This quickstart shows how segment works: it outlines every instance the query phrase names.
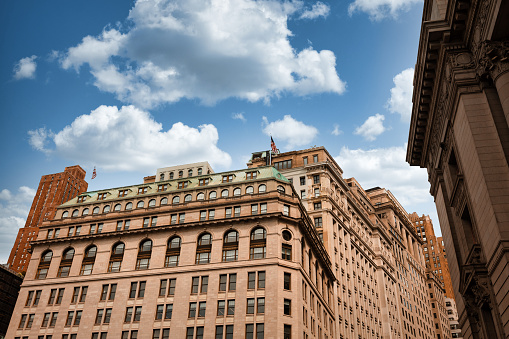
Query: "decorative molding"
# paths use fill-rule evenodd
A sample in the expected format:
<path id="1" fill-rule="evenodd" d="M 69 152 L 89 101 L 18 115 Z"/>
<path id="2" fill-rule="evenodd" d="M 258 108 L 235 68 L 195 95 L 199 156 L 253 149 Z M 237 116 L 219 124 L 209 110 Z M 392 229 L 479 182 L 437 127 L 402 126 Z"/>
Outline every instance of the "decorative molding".
<path id="1" fill-rule="evenodd" d="M 478 53 L 477 68 L 477 74 L 481 79 L 490 78 L 495 82 L 500 75 L 508 71 L 509 71 L 509 40 L 501 41 L 493 41 L 485 40 L 480 44 L 480 48 Z"/>

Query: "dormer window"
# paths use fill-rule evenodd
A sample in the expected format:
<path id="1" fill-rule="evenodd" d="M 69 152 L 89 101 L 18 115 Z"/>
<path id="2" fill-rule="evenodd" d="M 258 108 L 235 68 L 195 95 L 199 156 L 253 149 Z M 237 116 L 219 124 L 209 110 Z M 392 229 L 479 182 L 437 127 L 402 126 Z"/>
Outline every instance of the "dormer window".
<path id="1" fill-rule="evenodd" d="M 148 187 L 139 187 L 138 190 L 138 194 L 146 194 L 148 190 Z"/>
<path id="2" fill-rule="evenodd" d="M 205 178 L 203 179 L 199 179 L 199 186 L 203 186 L 208 185 L 209 181 L 209 178 Z"/>
<path id="3" fill-rule="evenodd" d="M 184 182 L 179 182 L 178 184 L 178 188 L 180 189 L 187 188 L 188 186 L 188 181 L 182 181 Z"/>
<path id="4" fill-rule="evenodd" d="M 223 183 L 232 182 L 233 180 L 233 175 L 223 175 L 222 180 Z"/>
<path id="5" fill-rule="evenodd" d="M 120 190 L 118 196 L 119 197 L 123 197 L 127 196 L 129 190 Z"/>
<path id="6" fill-rule="evenodd" d="M 252 179 L 256 179 L 257 177 L 257 173 L 256 171 L 254 172 L 250 172 L 246 173 L 246 178 L 247 180 Z"/>
<path id="7" fill-rule="evenodd" d="M 162 191 L 166 191 L 168 188 L 168 184 L 161 184 L 163 185 L 158 185 L 158 192 Z"/>
<path id="8" fill-rule="evenodd" d="M 102 200 L 106 199 L 107 195 L 107 193 L 99 193 L 98 196 L 97 200 Z"/>
<path id="9" fill-rule="evenodd" d="M 82 203 L 86 201 L 87 197 L 88 196 L 79 196 L 77 201 L 78 203 Z"/>

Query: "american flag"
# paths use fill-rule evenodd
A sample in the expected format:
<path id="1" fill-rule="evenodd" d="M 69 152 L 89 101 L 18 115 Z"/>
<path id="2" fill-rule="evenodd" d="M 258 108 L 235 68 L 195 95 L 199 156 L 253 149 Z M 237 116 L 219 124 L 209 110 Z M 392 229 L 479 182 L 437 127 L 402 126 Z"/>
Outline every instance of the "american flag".
<path id="1" fill-rule="evenodd" d="M 272 137 L 271 138 L 271 148 L 274 153 L 277 153 L 277 148 L 275 143 Z"/>
<path id="2" fill-rule="evenodd" d="M 96 178 L 97 174 L 96 172 L 96 168 L 94 166 L 94 168 L 91 179 L 92 179 Z"/>

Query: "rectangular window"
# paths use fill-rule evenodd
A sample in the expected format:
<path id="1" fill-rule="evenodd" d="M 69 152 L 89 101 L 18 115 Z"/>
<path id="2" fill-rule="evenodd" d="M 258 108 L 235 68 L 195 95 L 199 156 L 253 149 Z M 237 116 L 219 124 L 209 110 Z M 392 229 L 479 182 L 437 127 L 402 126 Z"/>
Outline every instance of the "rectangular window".
<path id="1" fill-rule="evenodd" d="M 241 207 L 239 206 L 235 206 L 234 209 L 234 216 L 236 217 L 240 217 L 241 209 Z"/>
<path id="2" fill-rule="evenodd" d="M 288 160 L 277 162 L 274 163 L 274 167 L 279 170 L 282 169 L 288 169 L 292 168 L 292 159 Z"/>
<path id="3" fill-rule="evenodd" d="M 66 321 L 65 326 L 68 327 L 72 325 L 72 321 L 74 316 L 74 311 L 68 311 L 68 313 Z"/>
<path id="4" fill-rule="evenodd" d="M 306 197 L 306 190 L 301 190 L 301 199 L 305 199 Z"/>
<path id="5" fill-rule="evenodd" d="M 265 298 L 263 297 L 259 298 L 257 298 L 257 313 L 259 314 L 263 314 L 265 309 Z"/>
<path id="6" fill-rule="evenodd" d="M 102 322 L 103 315 L 104 311 L 103 309 L 98 309 L 97 312 L 95 322 L 96 325 L 100 325 Z"/>
<path id="7" fill-rule="evenodd" d="M 138 190 L 138 194 L 146 194 L 148 189 L 148 187 L 139 187 Z"/>
<path id="8" fill-rule="evenodd" d="M 194 339 L 194 327 L 188 327 L 186 331 L 186 339 Z"/>
<path id="9" fill-rule="evenodd" d="M 233 175 L 223 175 L 222 180 L 223 183 L 232 182 L 233 180 Z"/>
<path id="10" fill-rule="evenodd" d="M 226 209 L 225 207 L 225 218 L 231 218 L 232 216 L 232 209 L 231 207 L 227 207 Z"/>
<path id="11" fill-rule="evenodd" d="M 283 215 L 288 216 L 289 216 L 290 206 L 288 205 L 284 205 L 283 208 Z"/>
<path id="12" fill-rule="evenodd" d="M 291 339 L 291 325 L 289 325 L 285 324 L 284 327 L 284 335 L 283 339 Z"/>
<path id="13" fill-rule="evenodd" d="M 196 294 L 198 293 L 199 285 L 199 277 L 193 277 L 192 280 L 192 285 L 191 292 L 192 294 Z"/>
<path id="14" fill-rule="evenodd" d="M 246 173 L 246 179 L 256 179 L 257 177 L 257 172 L 250 172 Z"/>
<path id="15" fill-rule="evenodd" d="M 163 316 L 164 309 L 164 305 L 157 305 L 156 308 L 155 320 L 162 320 Z"/>
<path id="16" fill-rule="evenodd" d="M 73 295 L 71 301 L 71 303 L 76 303 L 78 300 L 79 293 L 80 289 L 80 287 L 74 287 Z"/>
<path id="17" fill-rule="evenodd" d="M 201 284 L 200 293 L 207 293 L 208 289 L 208 276 L 202 276 L 201 279 Z"/>
<path id="18" fill-rule="evenodd" d="M 68 237 L 72 237 L 74 234 L 74 229 L 76 228 L 72 227 L 69 227 L 68 232 Z"/>
<path id="19" fill-rule="evenodd" d="M 128 192 L 128 190 L 119 190 L 118 197 L 122 197 L 127 196 Z"/>
<path id="20" fill-rule="evenodd" d="M 198 313 L 198 317 L 205 317 L 206 307 L 206 302 L 199 302 Z"/>
<path id="21" fill-rule="evenodd" d="M 165 314 L 165 319 L 170 319 L 172 318 L 173 304 L 168 304 L 166 305 Z"/>
<path id="22" fill-rule="evenodd" d="M 234 327 L 234 325 L 228 325 L 224 326 L 226 327 L 226 337 L 224 338 L 229 339 L 233 339 Z"/>
<path id="23" fill-rule="evenodd" d="M 147 282 L 143 281 L 139 283 L 138 298 L 143 298 L 144 296 L 145 291 L 146 283 Z"/>
<path id="24" fill-rule="evenodd" d="M 291 273 L 285 272 L 284 273 L 284 286 L 283 286 L 285 290 L 291 290 Z"/>
<path id="25" fill-rule="evenodd" d="M 135 298 L 136 296 L 137 287 L 138 283 L 136 282 L 131 282 L 130 292 L 129 294 L 129 298 Z"/>
<path id="26" fill-rule="evenodd" d="M 145 228 L 149 227 L 150 218 L 147 217 L 143 219 L 143 226 L 141 227 Z"/>
<path id="27" fill-rule="evenodd" d="M 314 210 L 318 210 L 322 209 L 321 202 L 315 202 L 314 205 Z"/>
<path id="28" fill-rule="evenodd" d="M 135 322 L 139 322 L 141 318 L 142 306 L 136 306 L 135 308 L 135 312 L 133 321 Z"/>
<path id="29" fill-rule="evenodd" d="M 282 259 L 291 261 L 292 259 L 292 246 L 284 243 L 283 245 L 282 243 Z"/>
<path id="30" fill-rule="evenodd" d="M 81 320 L 82 312 L 81 310 L 77 311 L 76 310 L 76 314 L 75 316 L 73 325 L 78 326 L 79 326 Z"/>
<path id="31" fill-rule="evenodd" d="M 256 272 L 248 272 L 248 289 L 253 289 L 255 288 L 256 280 Z"/>
<path id="32" fill-rule="evenodd" d="M 79 236 L 81 231 L 81 226 L 76 226 L 76 229 L 75 236 Z"/>
<path id="33" fill-rule="evenodd" d="M 173 279 L 169 279 L 169 285 L 168 292 L 168 296 L 174 296 L 175 292 L 176 282 L 176 278 L 171 278 Z"/>
<path id="34" fill-rule="evenodd" d="M 307 165 L 308 163 L 308 157 L 306 156 L 307 157 L 303 157 L 303 161 L 304 165 Z"/>
<path id="35" fill-rule="evenodd" d="M 266 214 L 267 212 L 267 203 L 261 203 L 260 206 L 260 213 L 262 214 Z"/>
<path id="36" fill-rule="evenodd" d="M 318 155 L 313 155 L 313 162 L 316 163 L 318 162 Z"/>
<path id="37" fill-rule="evenodd" d="M 112 310 L 113 309 L 110 308 L 106 309 L 103 322 L 104 324 L 108 324 L 110 323 Z"/>
<path id="38" fill-rule="evenodd" d="M 314 191 L 314 195 L 315 197 L 319 197 L 320 195 L 320 190 L 319 188 L 315 188 Z"/>
<path id="39" fill-rule="evenodd" d="M 199 179 L 199 186 L 203 186 L 208 185 L 209 181 L 209 178 L 205 178 L 203 179 Z"/>
<path id="40" fill-rule="evenodd" d="M 132 321 L 133 309 L 133 307 L 127 307 L 126 309 L 125 322 L 128 323 Z"/>
<path id="41" fill-rule="evenodd" d="M 264 339 L 264 325 L 263 323 L 260 323 L 256 324 L 256 339 Z"/>
<path id="42" fill-rule="evenodd" d="M 315 227 L 322 227 L 322 217 L 315 217 L 314 219 Z"/>
<path id="43" fill-rule="evenodd" d="M 219 291 L 226 291 L 227 280 L 227 276 L 226 274 L 222 274 L 220 275 L 219 284 Z"/>
<path id="44" fill-rule="evenodd" d="M 177 214 L 172 214 L 170 218 L 171 218 L 170 220 L 170 224 L 177 224 Z"/>
<path id="45" fill-rule="evenodd" d="M 223 339 L 223 325 L 216 325 L 215 335 L 215 339 Z"/>
<path id="46" fill-rule="evenodd" d="M 209 210 L 208 213 L 208 219 L 210 220 L 214 220 L 215 216 L 215 210 Z"/>
<path id="47" fill-rule="evenodd" d="M 188 181 L 183 181 L 185 182 L 179 182 L 178 184 L 178 188 L 180 189 L 187 188 L 188 186 Z"/>
<path id="48" fill-rule="evenodd" d="M 230 274 L 229 277 L 229 291 L 235 291 L 236 289 L 236 281 L 237 275 L 235 274 Z"/>
<path id="49" fill-rule="evenodd" d="M 179 216 L 179 224 L 181 224 L 185 223 L 185 213 L 180 213 Z"/>
<path id="50" fill-rule="evenodd" d="M 217 312 L 217 316 L 224 316 L 225 314 L 225 301 L 223 300 L 218 300 Z"/>
<path id="51" fill-rule="evenodd" d="M 50 327 L 54 327 L 56 323 L 58 316 L 58 312 L 53 312 L 51 317 L 50 326 Z"/>
<path id="52" fill-rule="evenodd" d="M 41 326 L 43 328 L 48 326 L 51 314 L 52 313 L 45 313 L 43 319 Z"/>
<path id="53" fill-rule="evenodd" d="M 264 289 L 265 287 L 265 271 L 259 271 L 258 274 L 258 289 Z"/>
<path id="54" fill-rule="evenodd" d="M 235 300 L 228 300 L 227 302 L 228 306 L 227 311 L 227 315 L 234 315 L 235 313 Z"/>
<path id="55" fill-rule="evenodd" d="M 162 185 L 158 185 L 158 189 L 159 193 L 161 191 L 166 191 L 168 187 L 168 184 L 160 184 Z"/>
<path id="56" fill-rule="evenodd" d="M 83 286 L 81 289 L 81 293 L 79 301 L 81 303 L 85 302 L 88 289 L 88 287 L 87 286 Z"/>
<path id="57" fill-rule="evenodd" d="M 291 300 L 289 299 L 284 299 L 284 305 L 283 312 L 284 310 L 284 315 L 291 315 Z"/>
<path id="58" fill-rule="evenodd" d="M 201 212 L 200 210 L 200 221 L 204 221 L 208 218 L 206 218 L 207 216 L 207 212 L 206 210 L 202 210 Z"/>
<path id="59" fill-rule="evenodd" d="M 189 308 L 188 317 L 191 318 L 195 318 L 196 316 L 196 311 L 197 303 L 195 302 L 190 302 L 189 304 Z"/>
<path id="60" fill-rule="evenodd" d="M 254 215 L 258 214 L 258 205 L 256 204 L 252 204 L 251 207 L 251 214 Z"/>
<path id="61" fill-rule="evenodd" d="M 98 196 L 97 200 L 102 200 L 106 199 L 107 193 L 99 193 Z"/>

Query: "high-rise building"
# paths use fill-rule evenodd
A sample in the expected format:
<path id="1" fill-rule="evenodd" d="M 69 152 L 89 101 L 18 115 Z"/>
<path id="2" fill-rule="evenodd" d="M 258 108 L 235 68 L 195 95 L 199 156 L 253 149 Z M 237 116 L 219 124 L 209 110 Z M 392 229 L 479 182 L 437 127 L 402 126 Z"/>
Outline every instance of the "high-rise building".
<path id="1" fill-rule="evenodd" d="M 413 85 L 413 105 L 407 153 L 407 160 L 411 165 L 426 168 L 431 186 L 430 191 L 435 200 L 446 251 L 462 334 L 466 338 L 507 338 L 509 334 L 509 169 L 509 13 L 509 2 L 501 0 L 467 1 L 460 0 L 426 0 L 424 4 L 423 19 Z"/>
<path id="2" fill-rule="evenodd" d="M 59 206 L 54 219 L 43 222 L 36 241 L 32 242 L 33 253 L 7 334 L 7 338 L 81 339 L 190 338 L 298 338 L 304 335 L 310 338 L 335 338 L 336 317 L 334 312 L 333 283 L 335 279 L 327 253 L 310 219 L 288 180 L 271 166 L 213 174 L 208 172 L 186 177 L 83 193 Z"/>
<path id="3" fill-rule="evenodd" d="M 23 279 L 21 275 L 11 270 L 3 265 L 0 265 L 0 338 L 4 338 L 7 331 L 14 307 L 15 307 L 16 302 L 20 288 L 20 286 L 23 281 Z"/>
<path id="4" fill-rule="evenodd" d="M 87 190 L 88 184 L 85 180 L 86 173 L 79 165 L 66 167 L 64 171 L 60 173 L 51 174 L 42 176 L 24 227 L 19 229 L 18 234 L 7 263 L 9 268 L 19 273 L 24 273 L 27 269 L 32 254 L 29 252 L 30 242 L 36 240 L 40 225 L 44 222 L 53 218 L 57 209 L 57 206 L 75 197 L 79 194 Z"/>

